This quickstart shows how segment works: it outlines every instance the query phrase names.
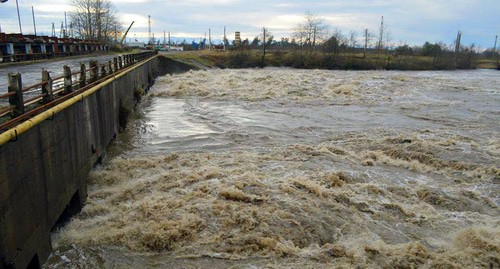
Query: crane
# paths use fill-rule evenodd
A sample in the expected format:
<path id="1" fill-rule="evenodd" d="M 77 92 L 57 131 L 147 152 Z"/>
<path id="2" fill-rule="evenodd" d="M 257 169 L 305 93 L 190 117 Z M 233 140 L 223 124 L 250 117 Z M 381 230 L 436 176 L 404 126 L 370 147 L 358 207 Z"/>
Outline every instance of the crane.
<path id="1" fill-rule="evenodd" d="M 132 26 L 135 22 L 136 21 L 132 21 L 132 22 L 124 34 L 120 41 L 119 46 L 120 47 L 121 47 L 128 33 Z"/>

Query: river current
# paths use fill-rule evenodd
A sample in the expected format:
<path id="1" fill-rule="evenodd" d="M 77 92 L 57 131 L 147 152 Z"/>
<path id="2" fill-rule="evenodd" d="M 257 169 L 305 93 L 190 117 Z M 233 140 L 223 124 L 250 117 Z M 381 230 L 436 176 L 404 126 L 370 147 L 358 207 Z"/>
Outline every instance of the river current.
<path id="1" fill-rule="evenodd" d="M 410 268 L 500 268 L 500 72 L 491 70 L 420 72 L 300 70 L 281 68 L 258 69 L 192 71 L 182 74 L 159 77 L 131 120 L 127 129 L 112 145 L 105 162 L 94 170 L 88 178 L 89 196 L 84 209 L 51 237 L 55 250 L 44 268 Z"/>

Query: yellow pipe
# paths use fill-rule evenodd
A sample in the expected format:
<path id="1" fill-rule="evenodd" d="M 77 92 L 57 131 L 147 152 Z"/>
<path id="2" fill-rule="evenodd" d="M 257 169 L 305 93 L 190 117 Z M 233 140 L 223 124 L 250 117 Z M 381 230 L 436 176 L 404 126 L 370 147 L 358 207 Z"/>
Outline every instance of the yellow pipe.
<path id="1" fill-rule="evenodd" d="M 45 120 L 52 117 L 56 114 L 74 104 L 82 100 L 107 85 L 131 71 L 159 56 L 155 55 L 142 63 L 129 68 L 124 70 L 117 75 L 110 78 L 101 83 L 100 84 L 89 89 L 80 94 L 73 97 L 37 115 L 12 128 L 5 132 L 0 134 L 0 146 L 14 139 L 21 134 L 25 132 L 31 128 L 39 124 Z"/>

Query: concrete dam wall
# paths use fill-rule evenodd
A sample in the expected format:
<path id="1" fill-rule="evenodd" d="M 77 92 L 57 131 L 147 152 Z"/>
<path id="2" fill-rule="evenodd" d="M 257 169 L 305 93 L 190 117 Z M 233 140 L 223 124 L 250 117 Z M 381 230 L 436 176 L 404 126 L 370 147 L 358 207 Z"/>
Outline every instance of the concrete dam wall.
<path id="1" fill-rule="evenodd" d="M 159 74 L 190 68 L 182 64 L 177 67 L 169 60 L 158 56 L 132 67 L 121 76 L 116 76 L 94 92 L 70 106 L 31 128 L 14 139 L 0 146 L 0 269 L 38 267 L 46 261 L 51 250 L 50 233 L 58 222 L 68 213 L 79 210 L 85 201 L 87 194 L 85 180 L 93 166 L 103 158 L 106 148 L 117 135 L 126 120 L 126 116 L 133 108 L 137 101 L 138 94 L 152 85 L 155 77 Z"/>

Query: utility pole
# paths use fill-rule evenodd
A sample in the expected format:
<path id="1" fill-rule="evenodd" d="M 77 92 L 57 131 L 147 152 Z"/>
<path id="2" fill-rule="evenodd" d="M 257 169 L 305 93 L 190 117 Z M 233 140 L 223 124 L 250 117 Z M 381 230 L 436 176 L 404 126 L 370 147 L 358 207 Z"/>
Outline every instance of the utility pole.
<path id="1" fill-rule="evenodd" d="M 496 35 L 494 48 L 493 49 L 494 54 L 496 58 L 497 68 L 498 69 L 500 69 L 500 67 L 499 58 L 500 58 L 498 53 L 497 52 L 497 45 L 498 35 Z"/>
<path id="2" fill-rule="evenodd" d="M 455 45 L 456 45 L 455 50 L 455 55 L 457 61 L 458 59 L 458 58 L 460 50 L 461 42 L 461 38 L 462 34 L 461 31 L 458 31 L 456 40 Z"/>
<path id="3" fill-rule="evenodd" d="M 262 66 L 265 66 L 265 62 L 266 48 L 266 29 L 264 26 L 263 31 L 263 51 L 262 62 Z"/>
<path id="4" fill-rule="evenodd" d="M 365 29 L 365 43 L 364 50 L 364 54 L 363 58 L 366 58 L 368 43 L 368 29 Z"/>
<path id="5" fill-rule="evenodd" d="M 211 30 L 209 27 L 209 49 L 210 51 L 212 46 L 211 37 Z"/>
<path id="6" fill-rule="evenodd" d="M 496 35 L 495 40 L 495 41 L 494 45 L 493 50 L 494 55 L 496 53 L 496 49 L 497 45 L 498 35 Z"/>
<path id="7" fill-rule="evenodd" d="M 19 28 L 20 34 L 22 34 L 22 30 L 20 16 L 18 2 L 18 0 L 16 0 L 17 15 L 18 15 Z"/>
<path id="8" fill-rule="evenodd" d="M 151 44 L 152 42 L 151 35 L 151 17 L 152 16 L 148 15 L 148 44 L 152 45 Z"/>
<path id="9" fill-rule="evenodd" d="M 64 32 L 64 36 L 66 39 L 68 32 L 67 23 L 67 19 L 66 12 L 64 12 L 64 23 L 65 21 L 64 27 L 65 31 Z"/>
<path id="10" fill-rule="evenodd" d="M 227 41 L 226 36 L 226 26 L 224 26 L 224 31 L 223 46 L 223 50 L 225 53 L 226 49 L 226 39 Z"/>
<path id="11" fill-rule="evenodd" d="M 171 46 L 170 31 L 168 33 L 168 47 L 170 51 Z"/>
<path id="12" fill-rule="evenodd" d="M 166 33 L 164 29 L 164 31 L 163 45 L 164 49 L 166 45 Z"/>
<path id="13" fill-rule="evenodd" d="M 55 30 L 55 26 L 53 21 L 52 23 L 52 29 L 51 36 L 54 37 L 56 36 Z"/>
<path id="14" fill-rule="evenodd" d="M 34 12 L 34 8 L 32 5 L 31 9 L 32 7 L 32 15 L 34 28 L 34 32 L 35 36 L 37 35 L 36 28 L 35 16 Z"/>

